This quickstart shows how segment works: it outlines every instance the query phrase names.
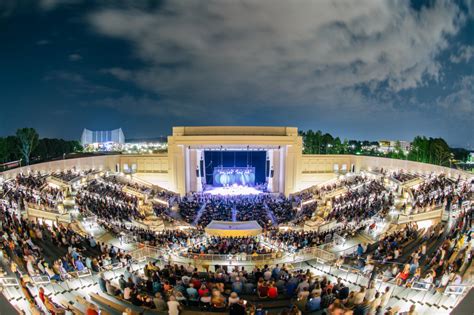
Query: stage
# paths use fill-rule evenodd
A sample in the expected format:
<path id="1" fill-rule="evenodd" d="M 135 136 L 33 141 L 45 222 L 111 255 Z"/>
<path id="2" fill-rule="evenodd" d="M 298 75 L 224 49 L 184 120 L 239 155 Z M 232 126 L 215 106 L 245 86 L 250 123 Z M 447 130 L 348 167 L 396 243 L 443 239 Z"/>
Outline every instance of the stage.
<path id="1" fill-rule="evenodd" d="M 256 195 L 264 193 L 254 187 L 246 186 L 232 185 L 234 186 L 226 187 L 213 187 L 211 186 L 204 191 L 204 194 L 218 195 L 227 196 L 248 195 Z"/>
<path id="2" fill-rule="evenodd" d="M 242 237 L 257 236 L 262 233 L 262 229 L 260 225 L 255 221 L 234 222 L 230 221 L 218 221 L 214 220 L 209 223 L 209 225 L 205 228 L 205 232 L 210 235 L 225 237 Z"/>

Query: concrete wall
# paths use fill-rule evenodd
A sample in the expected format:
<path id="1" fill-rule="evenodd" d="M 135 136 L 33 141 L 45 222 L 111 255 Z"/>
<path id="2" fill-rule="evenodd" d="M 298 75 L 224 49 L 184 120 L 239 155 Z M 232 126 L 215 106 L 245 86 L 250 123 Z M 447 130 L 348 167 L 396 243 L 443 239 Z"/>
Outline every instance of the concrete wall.
<path id="1" fill-rule="evenodd" d="M 390 170 L 398 170 L 402 169 L 414 172 L 419 172 L 427 174 L 435 172 L 436 173 L 444 173 L 452 177 L 460 176 L 463 178 L 470 178 L 474 177 L 472 174 L 459 170 L 455 170 L 450 168 L 424 163 L 402 160 L 378 157 L 362 156 L 354 156 L 356 164 L 356 170 L 367 169 L 382 168 Z"/>
<path id="2" fill-rule="evenodd" d="M 13 178 L 19 173 L 38 172 L 52 172 L 75 168 L 79 170 L 97 169 L 98 170 L 106 170 L 115 171 L 116 164 L 120 163 L 120 155 L 105 155 L 103 156 L 86 157 L 82 158 L 60 160 L 36 164 L 10 170 L 0 173 L 0 177 L 3 177 L 4 179 Z"/>
<path id="3" fill-rule="evenodd" d="M 343 168 L 345 168 L 347 173 L 350 169 L 352 164 L 355 164 L 355 160 L 356 156 L 352 155 L 313 155 L 303 154 L 301 158 L 301 173 L 304 174 L 331 173 L 335 172 L 337 167 L 337 171 L 343 171 Z"/>
<path id="4" fill-rule="evenodd" d="M 134 164 L 137 166 L 137 173 L 168 173 L 169 169 L 169 160 L 167 154 L 158 154 L 154 155 L 150 154 L 151 155 L 121 155 L 120 158 L 121 170 L 123 170 L 124 164 L 128 164 L 129 168 Z"/>

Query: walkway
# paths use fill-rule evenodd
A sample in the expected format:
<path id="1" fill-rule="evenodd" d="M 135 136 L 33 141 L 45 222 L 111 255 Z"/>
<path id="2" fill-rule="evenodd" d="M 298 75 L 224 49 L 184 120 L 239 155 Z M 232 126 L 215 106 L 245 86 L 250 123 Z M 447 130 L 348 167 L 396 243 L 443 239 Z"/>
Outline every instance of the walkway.
<path id="1" fill-rule="evenodd" d="M 231 212 L 232 210 L 232 222 L 236 222 L 237 220 L 237 216 L 238 212 L 235 205 L 233 205 Z"/>
<path id="2" fill-rule="evenodd" d="M 268 206 L 266 202 L 264 202 L 263 205 L 266 210 L 267 214 L 267 215 L 270 219 L 272 221 L 272 225 L 274 226 L 278 225 L 278 222 L 273 212 Z"/>
<path id="3" fill-rule="evenodd" d="M 207 204 L 207 202 L 204 202 L 200 209 L 199 209 L 197 214 L 193 222 L 193 224 L 195 227 L 198 223 L 204 211 Z"/>

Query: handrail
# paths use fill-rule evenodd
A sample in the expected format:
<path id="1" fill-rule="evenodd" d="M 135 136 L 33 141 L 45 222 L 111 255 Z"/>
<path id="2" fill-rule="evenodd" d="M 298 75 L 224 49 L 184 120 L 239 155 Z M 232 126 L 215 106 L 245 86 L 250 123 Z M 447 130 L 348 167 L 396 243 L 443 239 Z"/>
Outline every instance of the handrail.
<path id="1" fill-rule="evenodd" d="M 51 280 L 49 276 L 45 275 L 40 275 L 42 276 L 34 276 L 30 277 L 33 284 L 37 285 L 42 284 L 47 284 L 51 282 Z"/>
<path id="2" fill-rule="evenodd" d="M 460 285 L 448 285 L 443 293 L 445 295 L 461 295 L 463 294 L 473 286 L 470 284 L 462 284 Z"/>
<path id="3" fill-rule="evenodd" d="M 411 287 L 411 289 L 421 291 L 428 291 L 433 287 L 433 283 L 429 283 L 421 281 L 414 281 Z"/>
<path id="4" fill-rule="evenodd" d="M 347 248 L 340 251 L 335 252 L 337 255 L 342 256 L 344 257 L 352 254 L 357 251 L 358 245 L 354 245 L 352 246 Z"/>
<path id="5" fill-rule="evenodd" d="M 87 277 L 92 275 L 92 271 L 87 268 L 85 268 L 84 270 L 71 272 L 68 274 L 77 278 L 82 278 Z"/>
<path id="6" fill-rule="evenodd" d="M 229 261 L 252 262 L 261 262 L 265 261 L 269 263 L 276 263 L 288 261 L 288 262 L 303 261 L 307 259 L 314 259 L 318 258 L 327 262 L 334 261 L 337 256 L 333 253 L 317 247 L 310 247 L 293 253 L 277 252 L 266 254 L 249 255 L 235 254 L 209 254 L 181 252 L 182 253 L 170 251 L 166 252 L 156 247 L 146 245 L 141 248 L 129 252 L 133 259 L 137 261 L 141 261 L 147 258 L 155 258 L 163 257 L 174 254 L 177 257 L 188 259 L 204 261 Z"/>
<path id="7" fill-rule="evenodd" d="M 415 221 L 419 221 L 436 218 L 441 216 L 443 212 L 443 208 L 442 207 L 438 207 L 432 210 L 419 213 L 415 214 L 408 215 L 400 214 L 397 220 L 397 224 L 401 224 Z"/>
<path id="8" fill-rule="evenodd" d="M 104 266 L 100 266 L 99 269 L 100 272 L 104 272 L 116 270 L 122 268 L 123 268 L 124 264 L 121 262 L 116 262 L 118 263 L 109 264 Z"/>
<path id="9" fill-rule="evenodd" d="M 0 278 L 0 286 L 3 287 L 7 287 L 18 286 L 20 285 L 18 279 L 13 277 L 6 277 L 4 278 Z"/>

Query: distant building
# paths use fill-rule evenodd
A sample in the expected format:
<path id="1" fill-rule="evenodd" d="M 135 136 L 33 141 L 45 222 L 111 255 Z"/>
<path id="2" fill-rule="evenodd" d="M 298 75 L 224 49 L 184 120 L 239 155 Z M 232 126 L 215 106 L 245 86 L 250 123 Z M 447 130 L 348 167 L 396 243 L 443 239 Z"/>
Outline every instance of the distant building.
<path id="1" fill-rule="evenodd" d="M 470 152 L 468 157 L 467 160 L 468 163 L 474 163 L 474 152 Z"/>
<path id="2" fill-rule="evenodd" d="M 81 143 L 84 147 L 89 146 L 120 145 L 125 144 L 125 137 L 123 132 L 121 128 L 103 131 L 95 131 L 84 129 L 81 138 Z"/>
<path id="3" fill-rule="evenodd" d="M 395 151 L 395 150 L 397 146 L 397 141 L 399 144 L 401 149 L 405 154 L 409 152 L 411 148 L 411 143 L 407 141 L 402 141 L 384 140 L 380 140 L 378 150 L 383 153 L 387 153 Z"/>

